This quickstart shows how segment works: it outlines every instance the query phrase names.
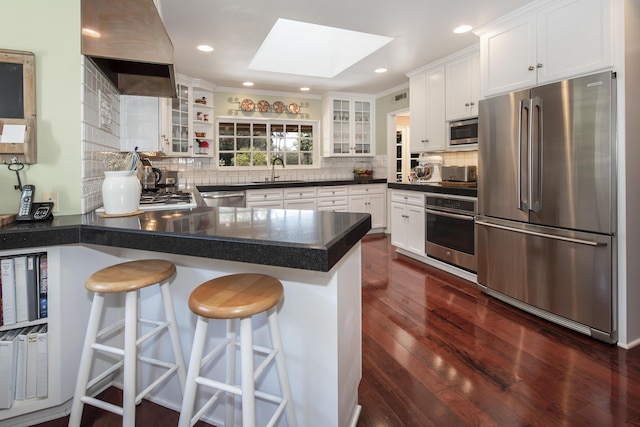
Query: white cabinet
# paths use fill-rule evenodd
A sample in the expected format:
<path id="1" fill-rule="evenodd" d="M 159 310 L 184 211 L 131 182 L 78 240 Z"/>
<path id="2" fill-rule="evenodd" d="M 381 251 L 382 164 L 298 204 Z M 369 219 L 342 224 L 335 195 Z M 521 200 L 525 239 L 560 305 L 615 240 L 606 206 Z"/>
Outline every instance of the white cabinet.
<path id="1" fill-rule="evenodd" d="M 397 190 L 393 190 L 391 194 L 391 244 L 397 247 L 417 254 L 423 256 L 425 255 L 425 222 L 424 193 L 420 192 Z"/>
<path id="2" fill-rule="evenodd" d="M 322 186 L 317 188 L 317 210 L 325 211 L 344 212 L 348 211 L 348 187 L 345 185 L 341 186 Z"/>
<path id="3" fill-rule="evenodd" d="M 348 187 L 349 195 L 348 200 L 350 212 L 362 212 L 371 214 L 372 229 L 386 228 L 386 185 L 382 184 L 367 184 L 365 185 L 353 185 Z"/>
<path id="4" fill-rule="evenodd" d="M 613 41 L 611 21 L 613 2 L 606 0 L 564 0 L 539 2 L 521 9 L 494 22 L 478 30 L 476 34 L 480 36 L 481 56 L 482 96 L 486 97 L 604 69 L 613 66 Z"/>
<path id="5" fill-rule="evenodd" d="M 283 197 L 283 190 L 280 188 L 274 188 L 270 189 L 266 189 L 246 190 L 246 206 L 249 207 L 274 208 L 284 208 Z"/>
<path id="6" fill-rule="evenodd" d="M 171 125 L 171 139 L 165 152 L 169 155 L 186 157 L 197 156 L 214 156 L 214 142 L 213 90 L 208 88 L 207 84 L 200 80 L 181 76 L 177 85 L 177 98 L 172 99 L 170 115 Z"/>
<path id="7" fill-rule="evenodd" d="M 477 52 L 446 64 L 446 120 L 449 121 L 474 117 L 478 115 L 479 86 L 480 77 L 479 60 L 479 54 Z"/>
<path id="8" fill-rule="evenodd" d="M 375 141 L 374 125 L 375 115 L 374 109 L 375 101 L 373 97 L 356 97 L 352 95 L 331 95 L 323 98 L 323 118 L 322 122 L 323 130 L 323 150 L 324 156 L 353 156 L 374 155 Z"/>
<path id="9" fill-rule="evenodd" d="M 446 142 L 445 109 L 445 66 L 438 66 L 410 75 L 410 105 L 411 121 L 410 148 L 411 152 L 444 151 Z"/>
<path id="10" fill-rule="evenodd" d="M 154 97 L 121 95 L 120 100 L 120 151 L 134 151 L 137 147 L 137 151 L 152 152 L 165 151 L 168 145 L 171 128 L 169 114 L 171 99 Z"/>
<path id="11" fill-rule="evenodd" d="M 284 209 L 290 209 L 317 210 L 317 187 L 293 187 L 283 189 L 284 201 Z"/>

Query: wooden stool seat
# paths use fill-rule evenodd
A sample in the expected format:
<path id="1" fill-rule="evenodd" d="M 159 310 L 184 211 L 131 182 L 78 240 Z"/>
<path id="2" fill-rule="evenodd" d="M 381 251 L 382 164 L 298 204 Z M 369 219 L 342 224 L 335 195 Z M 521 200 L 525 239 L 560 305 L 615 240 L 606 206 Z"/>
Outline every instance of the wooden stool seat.
<path id="1" fill-rule="evenodd" d="M 256 398 L 263 404 L 275 406 L 268 423 L 259 424 L 273 426 L 281 415 L 286 413 L 288 427 L 297 427 L 292 394 L 286 369 L 278 320 L 277 304 L 283 299 L 284 292 L 282 283 L 274 277 L 261 274 L 246 273 L 229 275 L 210 280 L 199 285 L 189 296 L 189 307 L 197 317 L 196 326 L 178 427 L 190 427 L 223 396 L 226 409 L 225 426 L 235 426 L 234 404 L 236 395 L 242 399 L 242 427 L 256 427 Z M 213 319 L 226 322 L 226 338 L 205 354 L 208 324 Z M 265 314 L 271 346 L 253 345 L 253 320 L 254 316 Z M 256 388 L 256 384 L 263 386 L 260 379 L 268 370 L 268 366 L 274 362 L 280 389 L 279 396 Z M 209 363 L 221 359 L 226 360 L 226 379 L 222 381 L 206 376 L 212 372 L 202 368 Z M 216 390 L 205 403 L 196 408 L 196 397 L 198 386 Z M 237 348 L 240 350 L 240 384 L 237 384 L 236 369 Z M 256 370 L 254 362 L 260 363 Z M 224 351 L 226 356 L 218 358 Z M 238 338 L 238 322 L 240 327 Z"/>
<path id="2" fill-rule="evenodd" d="M 98 271 L 89 277 L 85 283 L 85 287 L 88 291 L 107 293 L 127 292 L 139 289 L 166 281 L 174 275 L 176 271 L 176 266 L 172 263 L 164 260 L 156 259 L 149 260 L 138 260 L 119 264 L 107 267 Z"/>
<path id="3" fill-rule="evenodd" d="M 270 276 L 259 274 L 234 274 L 210 280 L 197 287 L 191 294 L 189 300 L 189 308 L 196 314 L 203 317 L 215 319 L 231 319 L 248 317 L 267 310 L 275 306 L 281 299 L 283 295 L 283 287 L 280 281 Z"/>

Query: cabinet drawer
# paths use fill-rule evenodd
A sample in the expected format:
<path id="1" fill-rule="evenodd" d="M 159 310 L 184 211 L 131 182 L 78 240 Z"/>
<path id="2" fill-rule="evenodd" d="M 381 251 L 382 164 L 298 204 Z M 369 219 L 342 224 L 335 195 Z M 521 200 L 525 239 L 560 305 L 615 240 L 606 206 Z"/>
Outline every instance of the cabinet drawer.
<path id="1" fill-rule="evenodd" d="M 404 191 L 400 191 L 394 190 L 392 193 L 391 200 L 392 202 L 403 203 L 418 206 L 424 207 L 425 201 L 425 197 L 423 192 Z"/>
<path id="2" fill-rule="evenodd" d="M 317 187 L 297 187 L 295 188 L 284 188 L 284 199 L 289 200 L 311 198 L 317 198 Z"/>
<path id="3" fill-rule="evenodd" d="M 317 197 L 342 196 L 347 196 L 348 192 L 347 186 L 321 186 L 317 188 Z"/>
<path id="4" fill-rule="evenodd" d="M 387 185 L 373 184 L 361 184 L 349 186 L 349 195 L 357 195 L 378 194 L 384 194 Z"/>
<path id="5" fill-rule="evenodd" d="M 348 200 L 347 196 L 337 196 L 333 197 L 325 197 L 317 199 L 317 205 L 319 209 L 322 208 L 336 207 L 341 206 L 346 208 L 348 205 Z"/>
<path id="6" fill-rule="evenodd" d="M 283 196 L 283 189 L 265 189 L 263 190 L 248 190 L 246 193 L 246 198 L 247 202 L 277 200 L 282 200 Z"/>

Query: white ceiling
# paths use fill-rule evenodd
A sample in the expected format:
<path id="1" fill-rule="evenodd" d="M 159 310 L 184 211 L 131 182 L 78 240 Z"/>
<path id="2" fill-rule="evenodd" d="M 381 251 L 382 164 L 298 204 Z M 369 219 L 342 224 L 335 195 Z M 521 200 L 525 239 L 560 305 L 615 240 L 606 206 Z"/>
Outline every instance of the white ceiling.
<path id="1" fill-rule="evenodd" d="M 466 23 L 475 29 L 534 0 L 270 0 L 160 0 L 161 11 L 166 28 L 174 46 L 175 66 L 178 73 L 208 81 L 218 86 L 240 88 L 245 80 L 255 82 L 253 89 L 286 92 L 298 92 L 300 87 L 310 87 L 313 95 L 332 91 L 377 94 L 409 82 L 406 73 L 478 42 L 478 38 L 472 33 L 454 34 L 452 29 Z M 322 78 L 252 70 L 248 69 L 250 62 L 278 18 L 293 20 L 392 37 L 393 41 L 333 78 Z M 215 50 L 210 53 L 199 52 L 195 47 L 201 44 L 210 44 Z M 387 68 L 388 73 L 376 74 L 373 70 L 380 67 Z M 283 60 L 289 53 L 285 50 L 281 52 Z"/>

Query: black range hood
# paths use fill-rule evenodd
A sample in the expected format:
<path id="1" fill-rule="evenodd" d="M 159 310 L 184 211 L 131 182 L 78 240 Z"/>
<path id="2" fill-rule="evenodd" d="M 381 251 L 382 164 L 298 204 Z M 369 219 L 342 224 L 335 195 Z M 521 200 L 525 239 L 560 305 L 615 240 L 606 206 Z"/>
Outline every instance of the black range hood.
<path id="1" fill-rule="evenodd" d="M 81 53 L 91 59 L 102 72 L 122 94 L 161 97 L 176 97 L 173 46 L 153 0 L 81 0 L 82 38 Z"/>

